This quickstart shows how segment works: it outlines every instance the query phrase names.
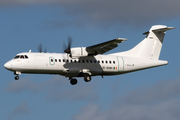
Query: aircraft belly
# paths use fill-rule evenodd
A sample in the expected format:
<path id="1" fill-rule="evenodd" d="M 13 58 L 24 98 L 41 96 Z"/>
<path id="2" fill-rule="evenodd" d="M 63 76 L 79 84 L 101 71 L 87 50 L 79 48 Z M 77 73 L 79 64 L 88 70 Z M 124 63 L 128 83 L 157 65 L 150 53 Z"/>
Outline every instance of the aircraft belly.
<path id="1" fill-rule="evenodd" d="M 93 66 L 94 65 L 89 66 L 85 65 L 87 66 L 84 65 L 79 65 L 81 64 L 77 65 L 72 66 L 74 67 L 64 68 L 64 69 L 60 74 L 64 76 L 71 77 L 71 76 L 76 77 L 83 76 L 79 74 L 82 74 L 82 70 L 88 70 L 91 74 L 91 76 L 100 75 L 102 74 L 102 68 L 101 67 Z"/>

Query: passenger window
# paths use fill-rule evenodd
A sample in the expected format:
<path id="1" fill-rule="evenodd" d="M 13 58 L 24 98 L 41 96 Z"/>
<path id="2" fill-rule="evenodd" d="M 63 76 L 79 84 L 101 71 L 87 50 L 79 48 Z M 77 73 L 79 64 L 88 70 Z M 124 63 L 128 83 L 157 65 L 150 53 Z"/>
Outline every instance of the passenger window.
<path id="1" fill-rule="evenodd" d="M 57 62 L 57 59 L 55 59 L 55 62 Z"/>
<path id="2" fill-rule="evenodd" d="M 65 61 L 68 63 L 69 61 L 70 60 Z"/>
<path id="3" fill-rule="evenodd" d="M 86 61 L 82 60 L 83 63 Z"/>
<path id="4" fill-rule="evenodd" d="M 112 62 L 115 64 L 115 61 Z"/>
<path id="5" fill-rule="evenodd" d="M 73 61 L 74 60 L 71 60 L 71 64 Z"/>
<path id="6" fill-rule="evenodd" d="M 89 61 L 92 63 L 92 60 Z"/>
<path id="7" fill-rule="evenodd" d="M 102 62 L 103 63 L 104 63 L 103 59 Z"/>
<path id="8" fill-rule="evenodd" d="M 63 62 L 65 62 L 65 59 L 63 59 Z"/>
<path id="9" fill-rule="evenodd" d="M 51 59 L 51 62 L 53 62 L 53 59 Z"/>
<path id="10" fill-rule="evenodd" d="M 87 63 L 90 61 L 86 60 Z"/>
<path id="11" fill-rule="evenodd" d="M 94 60 L 94 63 L 96 63 L 96 60 Z"/>
<path id="12" fill-rule="evenodd" d="M 99 59 L 98 62 L 99 63 L 100 63 Z"/>
<path id="13" fill-rule="evenodd" d="M 111 64 L 111 61 L 108 62 Z"/>
<path id="14" fill-rule="evenodd" d="M 61 62 L 61 59 L 59 59 L 59 62 Z"/>
<path id="15" fill-rule="evenodd" d="M 78 62 L 80 63 L 82 61 L 79 60 Z"/>
<path id="16" fill-rule="evenodd" d="M 106 65 L 108 62 L 109 61 L 106 61 Z"/>
<path id="17" fill-rule="evenodd" d="M 75 63 L 78 61 L 74 60 Z"/>

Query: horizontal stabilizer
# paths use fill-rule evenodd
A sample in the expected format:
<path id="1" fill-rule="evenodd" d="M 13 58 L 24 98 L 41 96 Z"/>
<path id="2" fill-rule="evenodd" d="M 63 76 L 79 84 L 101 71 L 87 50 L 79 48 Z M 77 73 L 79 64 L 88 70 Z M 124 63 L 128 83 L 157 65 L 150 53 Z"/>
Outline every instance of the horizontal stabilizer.
<path id="1" fill-rule="evenodd" d="M 152 30 L 154 32 L 161 32 L 173 29 L 176 29 L 173 27 L 168 27 L 164 28 Z"/>
<path id="2" fill-rule="evenodd" d="M 164 32 L 168 30 L 175 29 L 175 27 L 169 27 L 162 25 L 154 25 L 156 26 L 152 26 L 152 28 L 147 32 L 143 33 L 143 35 L 145 35 L 149 33 L 150 31 L 157 32 Z"/>

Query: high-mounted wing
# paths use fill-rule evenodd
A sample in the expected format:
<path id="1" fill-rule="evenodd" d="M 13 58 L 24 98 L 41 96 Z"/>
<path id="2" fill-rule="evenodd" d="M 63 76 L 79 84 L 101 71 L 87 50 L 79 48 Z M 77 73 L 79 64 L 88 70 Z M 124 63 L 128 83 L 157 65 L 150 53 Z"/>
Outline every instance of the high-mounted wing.
<path id="1" fill-rule="evenodd" d="M 87 51 L 89 55 L 91 55 L 104 54 L 104 53 L 113 49 L 119 46 L 118 45 L 118 44 L 127 40 L 127 39 L 122 38 L 118 38 L 116 39 L 115 39 L 105 42 L 98 44 L 92 46 L 86 47 L 86 51 Z"/>

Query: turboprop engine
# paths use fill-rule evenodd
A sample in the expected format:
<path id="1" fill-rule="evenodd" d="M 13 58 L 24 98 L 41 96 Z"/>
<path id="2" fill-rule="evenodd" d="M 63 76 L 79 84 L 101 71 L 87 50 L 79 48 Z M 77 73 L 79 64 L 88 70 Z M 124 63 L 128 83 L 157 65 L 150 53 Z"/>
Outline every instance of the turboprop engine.
<path id="1" fill-rule="evenodd" d="M 71 58 L 75 59 L 80 57 L 84 57 L 88 56 L 88 52 L 86 51 L 86 47 L 78 47 L 74 48 L 71 48 Z"/>

